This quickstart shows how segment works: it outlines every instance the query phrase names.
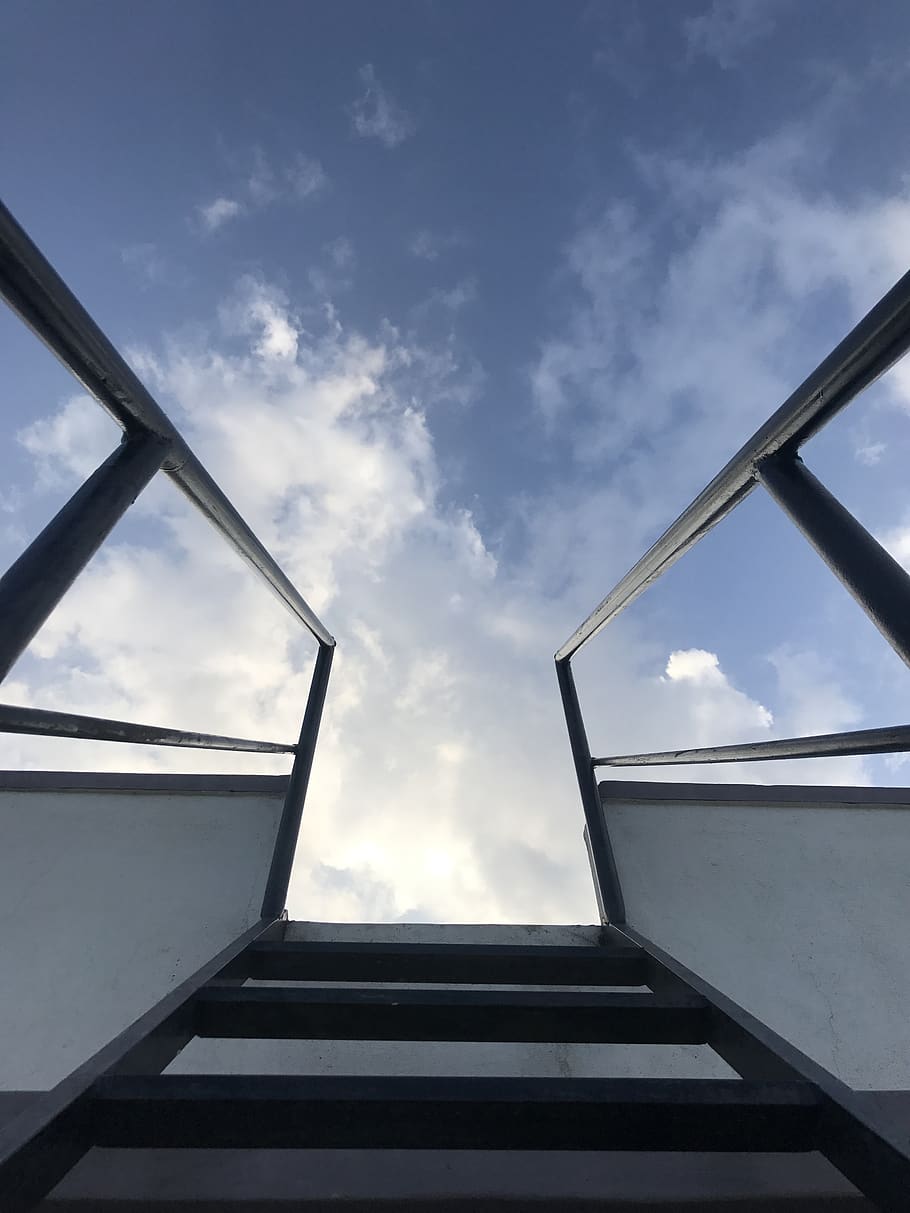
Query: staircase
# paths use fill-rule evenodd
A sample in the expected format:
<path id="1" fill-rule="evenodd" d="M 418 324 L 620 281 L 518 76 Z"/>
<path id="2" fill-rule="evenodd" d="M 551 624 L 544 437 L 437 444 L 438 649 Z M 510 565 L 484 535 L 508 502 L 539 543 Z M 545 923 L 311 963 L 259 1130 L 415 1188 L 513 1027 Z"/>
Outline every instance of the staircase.
<path id="1" fill-rule="evenodd" d="M 260 923 L 52 1091 L 42 1096 L 0 1134 L 0 1207 L 12 1213 L 36 1207 L 90 1148 L 140 1150 L 297 1151 L 295 1169 L 318 1166 L 322 1150 L 623 1152 L 775 1155 L 821 1152 L 882 1209 L 907 1209 L 908 1164 L 897 1143 L 872 1123 L 858 1097 L 719 994 L 631 933 L 607 926 L 597 931 L 598 942 L 577 944 L 429 943 L 298 939 L 280 921 Z M 742 1078 L 640 1078 L 162 1073 L 193 1038 L 229 1039 L 708 1045 Z M 40 1205 L 48 1210 L 78 1208 L 60 1198 Z M 157 1208 L 152 1190 L 148 1202 L 116 1208 Z"/>
<path id="2" fill-rule="evenodd" d="M 806 467 L 798 452 L 817 432 L 910 349 L 910 274 L 904 275 L 762 426 L 556 652 L 556 669 L 586 826 L 595 890 L 605 924 L 596 942 L 566 948 L 550 944 L 362 944 L 288 938 L 282 915 L 336 641 L 190 449 L 176 427 L 8 211 L 0 205 L 0 295 L 123 428 L 122 440 L 0 579 L 0 680 L 5 677 L 117 522 L 158 472 L 167 475 L 288 608 L 318 645 L 298 742 L 203 733 L 0 703 L 0 732 L 294 756 L 261 903 L 261 920 L 49 1092 L 34 1096 L 0 1131 L 0 1211 L 18 1213 L 41 1202 L 92 1149 L 326 1150 L 600 1152 L 824 1155 L 851 1183 L 884 1210 L 910 1209 L 910 1149 L 900 1133 L 871 1115 L 866 1101 L 626 924 L 626 903 L 595 774 L 598 768 L 910 752 L 910 725 L 724 746 L 593 757 L 570 667 L 575 654 L 754 490 L 763 488 L 799 528 L 900 656 L 910 665 L 910 577 Z M 205 1037 L 282 1040 L 593 1043 L 709 1046 L 740 1078 L 493 1077 L 188 1074 L 163 1073 L 192 1040 Z M 15 926 L 34 928 L 32 889 L 16 908 Z M 150 1198 L 116 1207 L 152 1209 Z"/>

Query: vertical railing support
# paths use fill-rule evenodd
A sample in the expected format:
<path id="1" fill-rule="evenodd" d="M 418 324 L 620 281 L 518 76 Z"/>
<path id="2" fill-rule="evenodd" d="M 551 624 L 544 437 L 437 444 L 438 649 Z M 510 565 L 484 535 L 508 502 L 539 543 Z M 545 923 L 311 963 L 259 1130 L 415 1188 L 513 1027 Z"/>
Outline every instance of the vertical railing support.
<path id="1" fill-rule="evenodd" d="M 604 817 L 594 769 L 569 659 L 556 660 L 556 669 L 586 825 L 586 840 L 594 879 L 598 905 L 606 921 L 617 924 L 625 923 L 625 910 L 614 859 Z"/>
<path id="2" fill-rule="evenodd" d="M 76 492 L 0 579 L 0 675 L 1 682 L 112 529 L 159 469 L 168 452 L 170 444 L 149 433 L 125 439 Z"/>
<path id="3" fill-rule="evenodd" d="M 294 761 L 290 775 L 261 911 L 263 918 L 276 918 L 284 911 L 306 794 L 309 781 L 334 652 L 334 645 L 319 645 L 306 707 Z"/>

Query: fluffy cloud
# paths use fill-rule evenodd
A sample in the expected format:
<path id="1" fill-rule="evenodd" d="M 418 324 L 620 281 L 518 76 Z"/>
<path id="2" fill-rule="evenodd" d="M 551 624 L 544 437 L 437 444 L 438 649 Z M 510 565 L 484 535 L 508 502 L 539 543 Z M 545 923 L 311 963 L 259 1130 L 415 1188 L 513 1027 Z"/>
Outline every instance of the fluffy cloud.
<path id="1" fill-rule="evenodd" d="M 219 196 L 208 204 L 200 205 L 197 209 L 204 230 L 210 233 L 216 231 L 231 220 L 236 218 L 242 214 L 244 209 L 241 203 L 236 199 Z"/>
<path id="2" fill-rule="evenodd" d="M 881 539 L 882 544 L 901 565 L 910 572 L 910 522 L 890 529 Z"/>
<path id="3" fill-rule="evenodd" d="M 232 341 L 244 335 L 239 353 L 176 345 L 139 363 L 215 475 L 338 636 L 340 643 L 292 890 L 292 911 L 301 916 L 589 919 L 593 912 L 577 806 L 549 653 L 585 606 L 576 588 L 554 597 L 546 583 L 531 586 L 526 568 L 506 569 L 487 546 L 468 510 L 443 506 L 433 442 L 415 398 L 432 387 L 413 379 L 411 350 L 331 329 L 320 337 L 305 333 L 279 293 L 248 279 L 221 316 Z M 217 731 L 293 739 L 305 698 L 312 651 L 298 629 L 166 483 L 155 483 L 139 506 L 164 529 L 152 541 L 111 541 L 34 642 L 30 671 L 8 689 L 12 700 Z M 768 711 L 730 684 L 712 653 L 674 651 L 662 676 L 647 672 L 656 652 L 621 623 L 583 667 L 592 733 L 639 749 L 668 734 L 696 743 L 768 733 Z M 162 769 L 281 769 L 281 761 L 7 738 L 7 762 Z M 24 436 L 43 467 L 63 477 L 93 462 L 105 447 L 85 400 Z M 603 696 L 603 671 L 609 670 L 611 694 Z"/>
<path id="4" fill-rule="evenodd" d="M 781 6 L 781 0 L 713 0 L 712 4 L 701 13 L 686 19 L 682 25 L 691 55 L 702 55 L 715 60 L 724 69 L 734 68 L 748 47 L 770 35 L 774 29 Z"/>
<path id="5" fill-rule="evenodd" d="M 373 64 L 365 64 L 358 73 L 365 90 L 350 108 L 352 126 L 358 136 L 366 138 L 377 138 L 386 148 L 394 148 L 415 133 L 416 125 L 412 117 L 392 97 L 378 79 Z"/>
<path id="6" fill-rule="evenodd" d="M 122 432 L 108 415 L 84 395 L 76 395 L 65 402 L 56 413 L 35 422 L 16 436 L 35 461 L 39 487 L 46 488 L 67 484 L 73 478 L 85 480 L 120 441 Z"/>
<path id="7" fill-rule="evenodd" d="M 681 507 L 793 389 L 833 343 L 904 272 L 910 237 L 910 192 L 884 198 L 869 195 L 850 209 L 837 204 L 812 184 L 812 155 L 820 155 L 818 131 L 793 128 L 786 135 L 760 143 L 736 159 L 694 161 L 640 157 L 642 181 L 666 201 L 647 224 L 629 203 L 617 199 L 578 231 L 565 251 L 574 301 L 568 322 L 544 343 L 530 376 L 538 408 L 558 442 L 571 444 L 575 457 L 620 478 L 624 497 L 636 496 L 647 510 L 656 484 L 670 509 Z M 882 392 L 904 409 L 910 401 L 910 371 L 903 362 L 883 381 Z"/>
<path id="8" fill-rule="evenodd" d="M 419 260 L 434 262 L 446 253 L 466 244 L 466 238 L 459 232 L 440 232 L 425 228 L 421 228 L 413 234 L 408 244 L 408 249 L 411 255 Z"/>
<path id="9" fill-rule="evenodd" d="M 211 202 L 197 207 L 196 212 L 203 231 L 213 233 L 231 221 L 281 202 L 305 201 L 323 192 L 330 183 L 322 165 L 317 159 L 298 153 L 282 166 L 275 167 L 260 149 L 255 149 L 230 195 L 220 195 Z"/>
<path id="10" fill-rule="evenodd" d="M 717 655 L 702 649 L 676 650 L 670 654 L 665 671 L 665 679 L 677 688 L 698 688 L 701 692 L 695 713 L 688 723 L 694 734 L 694 745 L 700 744 L 704 738 L 711 738 L 711 744 L 718 744 L 717 738 L 724 733 L 730 734 L 731 740 L 754 740 L 756 731 L 767 733 L 773 723 L 773 716 L 770 711 L 732 686 L 721 668 Z"/>
<path id="11" fill-rule="evenodd" d="M 764 147 L 734 165 L 644 165 L 683 207 L 707 195 L 689 239 L 671 251 L 620 202 L 579 231 L 566 253 L 571 310 L 542 348 L 533 376 L 540 413 L 557 420 L 572 473 L 517 500 L 513 527 L 521 539 L 507 559 L 444 485 L 426 404 L 472 374 L 472 362 L 404 338 L 388 323 L 371 335 L 348 330 L 333 310 L 322 325 L 261 276 L 242 279 L 202 339 L 169 340 L 132 358 L 218 481 L 340 640 L 292 887 L 291 912 L 302 917 L 418 917 L 483 920 L 586 920 L 594 913 L 577 800 L 550 654 L 667 520 L 784 394 L 805 351 L 790 330 L 795 312 L 822 287 L 854 312 L 892 268 L 907 204 L 869 201 L 850 213 L 800 190 L 787 171 L 787 149 Z M 313 647 L 234 556 L 162 479 L 139 499 L 137 528 L 116 533 L 44 628 L 8 690 L 9 700 L 213 731 L 293 739 L 305 701 Z M 760 699 L 729 676 L 723 651 L 679 644 L 672 619 L 657 628 L 623 616 L 578 659 L 576 672 L 592 743 L 600 753 L 729 742 L 857 726 L 862 712 L 840 691 L 840 675 L 811 652 L 783 648 L 770 655 L 770 679 Z M 279 759 L 193 754 L 9 737 L 2 742 L 7 764 L 155 769 L 285 769 Z M 21 436 L 46 481 L 70 483 L 111 449 L 111 426 L 81 397 Z M 869 775 L 861 760 L 658 772 L 660 777 L 863 782 Z"/>

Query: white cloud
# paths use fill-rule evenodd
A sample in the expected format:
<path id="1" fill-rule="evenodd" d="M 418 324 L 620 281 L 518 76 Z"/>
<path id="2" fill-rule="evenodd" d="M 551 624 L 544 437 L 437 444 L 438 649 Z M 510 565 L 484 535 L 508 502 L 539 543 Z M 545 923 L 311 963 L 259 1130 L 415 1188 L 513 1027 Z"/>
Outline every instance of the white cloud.
<path id="1" fill-rule="evenodd" d="M 328 188 L 329 179 L 320 161 L 298 152 L 286 164 L 276 167 L 260 148 L 255 148 L 248 158 L 239 180 L 230 194 L 221 195 L 212 202 L 196 208 L 203 229 L 207 232 L 214 232 L 232 220 L 278 204 L 304 201 L 319 195 Z"/>
<path id="2" fill-rule="evenodd" d="M 607 73 L 614 82 L 634 96 L 640 96 L 653 72 L 656 60 L 650 45 L 651 37 L 648 23 L 640 6 L 629 5 L 619 0 L 603 0 L 601 4 L 589 6 L 584 13 L 584 21 L 593 28 L 593 61 L 597 67 Z"/>
<path id="3" fill-rule="evenodd" d="M 448 311 L 457 312 L 477 299 L 478 294 L 476 281 L 470 277 L 461 280 L 447 290 L 442 289 L 433 293 L 433 300 Z"/>
<path id="4" fill-rule="evenodd" d="M 355 249 L 352 243 L 347 237 L 339 236 L 325 246 L 328 254 L 332 262 L 337 269 L 351 269 L 356 263 L 357 258 Z"/>
<path id="5" fill-rule="evenodd" d="M 881 543 L 902 566 L 910 573 L 910 521 L 902 525 L 892 528 L 881 537 Z"/>
<path id="6" fill-rule="evenodd" d="M 736 66 L 745 50 L 773 32 L 781 5 L 780 0 L 714 0 L 704 12 L 686 19 L 682 25 L 691 55 L 702 55 L 715 60 L 724 70 Z"/>
<path id="7" fill-rule="evenodd" d="M 171 274 L 167 261 L 153 242 L 146 242 L 130 245 L 121 250 L 122 263 L 134 270 L 145 285 L 159 285 L 169 281 Z"/>
<path id="8" fill-rule="evenodd" d="M 471 276 L 461 279 L 448 288 L 439 287 L 432 290 L 426 297 L 412 308 L 412 314 L 416 317 L 424 317 L 435 310 L 451 318 L 453 323 L 458 314 L 478 299 L 477 281 Z"/>
<path id="9" fill-rule="evenodd" d="M 318 160 L 298 154 L 285 172 L 293 194 L 300 199 L 306 199 L 322 191 L 327 185 L 328 179 L 324 169 Z"/>
<path id="10" fill-rule="evenodd" d="M 21 508 L 22 500 L 22 494 L 20 490 L 15 487 L 8 489 L 0 490 L 0 512 L 10 514 L 14 514 Z"/>
<path id="11" fill-rule="evenodd" d="M 466 243 L 465 237 L 457 232 L 451 232 L 445 233 L 426 228 L 422 228 L 415 232 L 408 243 L 408 250 L 413 257 L 430 262 L 435 262 L 445 253 Z"/>
<path id="12" fill-rule="evenodd" d="M 824 156 L 817 130 L 793 128 L 783 137 L 759 143 L 737 158 L 704 161 L 640 158 L 644 181 L 667 202 L 675 230 L 668 231 L 662 218 L 646 222 L 631 205 L 619 199 L 579 230 L 566 251 L 576 301 L 569 322 L 546 341 L 530 373 L 537 404 L 550 425 L 571 436 L 578 458 L 595 461 L 626 454 L 618 474 L 634 486 L 645 468 L 681 506 L 790 392 L 811 367 L 903 272 L 910 238 L 910 189 L 885 198 L 869 195 L 848 209 L 814 187 L 815 159 Z M 883 390 L 904 407 L 910 403 L 910 369 L 900 363 L 883 382 Z M 806 339 L 813 325 L 824 323 L 831 334 L 829 348 Z M 680 242 L 677 234 L 684 223 L 691 236 Z"/>
<path id="13" fill-rule="evenodd" d="M 236 199 L 219 196 L 210 203 L 198 207 L 198 213 L 204 228 L 207 232 L 214 232 L 231 220 L 236 218 L 242 214 L 244 209 L 241 203 Z"/>
<path id="14" fill-rule="evenodd" d="M 123 432 L 86 393 L 71 397 L 55 414 L 36 421 L 17 433 L 17 440 L 34 459 L 40 488 L 55 488 L 86 479 L 118 445 Z"/>
<path id="15" fill-rule="evenodd" d="M 554 591 L 561 560 L 504 567 L 468 512 L 442 503 L 435 449 L 419 404 L 436 393 L 418 350 L 329 327 L 322 335 L 303 330 L 283 294 L 260 280 L 246 279 L 222 311 L 231 349 L 212 337 L 137 360 L 222 485 L 340 640 L 292 889 L 291 912 L 304 917 L 400 916 L 463 919 L 586 920 L 594 914 L 578 809 L 550 661 L 546 656 L 591 603 L 588 580 Z M 36 664 L 8 690 L 11 700 L 242 735 L 294 738 L 306 693 L 310 650 L 299 631 L 205 524 L 162 482 L 153 501 L 166 538 L 153 546 L 111 541 L 85 573 L 32 645 Z M 621 749 L 727 741 L 769 733 L 769 712 L 726 679 L 715 655 L 693 649 L 662 657 L 654 674 L 655 650 L 621 621 L 580 664 L 591 737 L 611 737 Z M 3 744 L 8 764 L 161 769 L 281 769 L 280 761 L 8 738 Z M 72 404 L 30 439 L 35 456 L 78 468 L 87 464 L 91 433 L 74 424 Z M 569 515 L 549 499 L 538 504 L 564 538 Z M 536 516 L 531 531 L 546 538 Z"/>
<path id="16" fill-rule="evenodd" d="M 377 138 L 386 148 L 394 148 L 415 133 L 416 125 L 412 117 L 391 96 L 378 79 L 373 64 L 366 64 L 358 71 L 365 92 L 349 107 L 353 128 L 357 135 L 367 138 Z"/>
<path id="17" fill-rule="evenodd" d="M 418 916 L 482 920 L 585 920 L 594 914 L 577 797 L 549 655 L 682 504 L 786 393 L 808 356 L 793 319 L 815 292 L 835 293 L 851 315 L 873 298 L 897 256 L 906 202 L 868 199 L 849 213 L 799 188 L 788 167 L 795 157 L 764 148 L 730 165 L 662 165 L 658 179 L 692 236 L 673 250 L 620 204 L 580 230 L 566 254 L 572 313 L 540 350 L 538 396 L 575 462 L 562 482 L 518 499 L 513 519 L 520 554 L 506 558 L 442 477 L 429 405 L 470 378 L 471 360 L 416 343 L 387 323 L 372 335 L 348 331 L 336 309 L 321 324 L 263 278 L 244 279 L 220 311 L 220 330 L 132 358 L 214 475 L 340 640 L 292 889 L 291 912 L 301 917 Z M 143 499 L 160 520 L 154 537 L 108 543 L 43 629 L 9 693 L 10 700 L 227 733 L 294 738 L 305 698 L 312 651 L 299 632 L 206 524 L 162 480 Z M 780 649 L 760 698 L 731 678 L 729 658 L 710 639 L 682 649 L 671 619 L 656 633 L 630 616 L 619 619 L 578 659 L 576 673 L 593 746 L 623 752 L 828 731 L 860 723 L 861 711 L 840 688 L 845 674 L 808 651 Z M 281 769 L 279 760 L 138 750 L 8 737 L 2 742 L 7 765 L 153 769 Z M 26 436 L 29 451 L 50 477 L 93 465 L 101 440 L 70 402 Z M 861 782 L 869 777 L 861 759 L 826 763 L 658 771 L 659 778 Z"/>
<path id="18" fill-rule="evenodd" d="M 258 207 L 264 207 L 269 205 L 277 199 L 280 194 L 281 188 L 273 168 L 261 148 L 255 148 L 252 154 L 252 165 L 246 183 L 246 192 L 252 204 Z"/>
<path id="19" fill-rule="evenodd" d="M 869 442 L 857 448 L 855 454 L 858 461 L 866 466 L 874 466 L 878 464 L 887 447 L 884 442 Z"/>
<path id="20" fill-rule="evenodd" d="M 412 238 L 409 244 L 409 250 L 414 257 L 429 261 L 436 261 L 440 254 L 440 246 L 438 238 L 427 229 L 421 229 Z"/>
<path id="21" fill-rule="evenodd" d="M 766 739 L 774 722 L 773 715 L 768 709 L 733 686 L 721 668 L 717 654 L 699 649 L 672 651 L 667 662 L 664 678 L 670 685 L 671 694 L 684 693 L 692 707 L 685 720 L 686 741 L 679 743 L 688 748 L 705 744 L 724 744 Z M 692 689 L 697 689 L 697 696 L 692 696 Z"/>
<path id="22" fill-rule="evenodd" d="M 253 351 L 266 362 L 294 362 L 297 355 L 300 332 L 298 324 L 288 308 L 286 298 L 282 292 L 253 277 L 248 277 L 241 280 L 233 299 L 221 308 L 222 322 L 228 332 L 254 338 Z"/>

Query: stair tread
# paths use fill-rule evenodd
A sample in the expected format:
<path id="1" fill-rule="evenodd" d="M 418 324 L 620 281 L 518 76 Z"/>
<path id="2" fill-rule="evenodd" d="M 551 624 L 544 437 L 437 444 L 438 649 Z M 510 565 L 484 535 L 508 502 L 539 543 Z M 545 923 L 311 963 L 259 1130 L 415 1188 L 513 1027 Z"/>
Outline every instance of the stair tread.
<path id="1" fill-rule="evenodd" d="M 269 941 L 253 944 L 230 970 L 230 976 L 242 975 L 264 979 L 379 980 L 390 982 L 461 982 L 509 984 L 645 985 L 649 962 L 645 953 L 635 945 L 573 946 L 548 945 L 367 943 L 343 942 Z"/>
<path id="2" fill-rule="evenodd" d="M 702 1044 L 707 1041 L 710 1019 L 707 1001 L 693 996 L 667 998 L 649 993 L 550 990 L 546 991 L 384 988 L 232 987 L 213 986 L 200 992 L 195 1002 L 194 1031 L 199 1036 L 227 1038 L 400 1040 Z"/>
<path id="3" fill-rule="evenodd" d="M 99 1079 L 90 1096 L 96 1144 L 115 1147 L 326 1148 L 346 1147 L 409 1148 L 727 1150 L 813 1150 L 819 1102 L 815 1089 L 808 1083 L 758 1083 L 739 1080 L 359 1077 L 341 1076 L 207 1076 L 171 1075 L 148 1078 L 120 1077 Z"/>

